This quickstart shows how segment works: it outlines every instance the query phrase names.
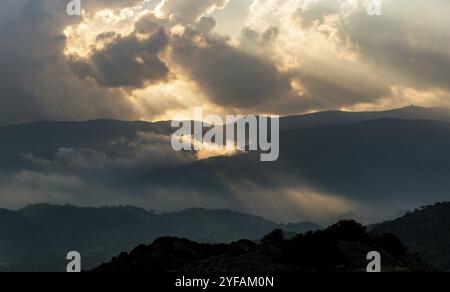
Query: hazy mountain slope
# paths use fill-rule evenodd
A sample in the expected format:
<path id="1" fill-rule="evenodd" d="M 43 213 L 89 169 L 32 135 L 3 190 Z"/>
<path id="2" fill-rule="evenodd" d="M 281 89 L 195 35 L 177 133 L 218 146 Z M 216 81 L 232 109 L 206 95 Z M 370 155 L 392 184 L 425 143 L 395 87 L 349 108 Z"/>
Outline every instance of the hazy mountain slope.
<path id="1" fill-rule="evenodd" d="M 130 122 L 111 120 L 97 120 L 84 122 L 40 122 L 0 127 L 0 161 L 2 165 L 1 172 L 11 169 L 19 169 L 24 166 L 29 166 L 18 155 L 30 153 L 37 157 L 49 159 L 61 147 L 77 149 L 92 149 L 106 151 L 111 151 L 111 143 L 120 140 L 121 138 L 132 139 L 136 137 L 137 132 L 150 132 L 162 135 L 169 135 L 174 131 L 170 126 L 170 122 L 161 122 L 153 123 L 136 121 Z M 379 112 L 322 112 L 305 115 L 282 117 L 280 122 L 282 130 L 310 128 L 326 125 L 336 125 L 384 118 L 407 119 L 431 119 L 445 121 L 450 121 L 450 112 L 446 109 L 411 107 L 389 111 Z"/>
<path id="2" fill-rule="evenodd" d="M 34 233 L 33 231 L 36 227 L 32 221 L 26 217 L 16 212 L 4 209 L 0 209 L 0 231 L 1 229 L 0 238 L 1 240 L 10 239 L 20 239 L 25 238 L 29 236 Z"/>
<path id="3" fill-rule="evenodd" d="M 69 123 L 70 127 L 44 123 L 46 130 L 27 130 L 9 142 L 0 144 L 0 154 L 4 149 L 6 158 L 0 157 L 3 186 L 15 180 L 19 181 L 3 191 L 6 196 L 16 189 L 18 184 L 26 184 L 25 193 L 36 186 L 46 188 L 49 180 L 55 183 L 56 193 L 65 192 L 65 184 L 60 187 L 58 179 L 77 180 L 89 188 L 84 200 L 98 204 L 114 199 L 114 205 L 139 200 L 154 208 L 175 209 L 198 206 L 216 208 L 227 208 L 249 213 L 251 209 L 242 202 L 255 200 L 247 197 L 250 191 L 259 192 L 257 188 L 276 192 L 282 188 L 297 189 L 301 187 L 348 198 L 384 210 L 386 216 L 405 209 L 446 199 L 450 183 L 450 123 L 430 120 L 413 120 L 381 119 L 355 123 L 282 131 L 280 138 L 280 159 L 273 163 L 260 163 L 258 153 L 253 152 L 230 157 L 218 157 L 193 163 L 189 160 L 172 164 L 168 161 L 173 155 L 168 141 L 156 142 L 170 150 L 165 156 L 158 155 L 160 150 L 148 152 L 154 145 L 130 142 L 131 148 L 115 148 L 110 144 L 124 137 L 136 135 L 137 130 L 152 130 L 152 124 L 103 121 L 83 123 Z M 55 162 L 51 160 L 58 146 L 75 148 L 71 156 Z M 191 199 L 178 203 L 172 195 L 183 194 L 183 198 L 191 194 L 204 204 L 185 205 Z M 24 152 L 50 160 L 44 163 L 28 161 L 18 155 Z M 79 147 L 102 151 L 86 158 L 76 151 Z M 78 195 L 79 189 L 71 191 L 68 202 L 80 204 L 82 196 Z M 276 220 L 299 221 L 292 217 L 300 211 L 293 209 L 287 219 L 274 213 Z M 30 143 L 34 139 L 17 138 L 34 132 L 40 133 L 36 144 Z M 168 194 L 167 200 L 157 200 L 152 194 L 161 191 Z M 92 132 L 77 136 L 72 133 L 82 132 L 83 127 L 90 128 Z M 267 209 L 262 208 L 258 214 L 266 216 Z M 20 175 L 23 170 L 35 172 L 30 174 Z M 60 129 L 52 133 L 48 125 Z M 65 175 L 61 178 L 52 178 L 53 174 Z M 285 206 L 277 206 L 277 210 L 286 210 Z M 133 152 L 132 156 L 127 157 L 125 151 Z M 88 123 L 100 124 L 91 128 Z M 152 206 L 159 201 L 163 206 Z M 371 218 L 377 214 L 364 214 Z M 5 129 L 0 127 L 0 137 Z"/>
<path id="4" fill-rule="evenodd" d="M 264 234 L 273 229 L 280 228 L 288 232 L 301 233 L 322 228 L 316 224 L 310 222 L 306 222 L 291 224 L 278 224 L 260 217 L 240 213 L 228 210 L 189 209 L 180 212 L 168 213 L 162 215 L 162 220 L 168 224 L 167 229 L 172 231 L 169 235 L 181 237 L 193 238 L 197 240 L 212 242 L 230 242 L 234 240 L 245 238 L 246 239 L 255 239 L 259 238 Z"/>
<path id="5" fill-rule="evenodd" d="M 232 195 L 234 190 L 245 195 L 245 186 L 252 185 L 265 190 L 288 188 L 297 188 L 307 186 L 319 192 L 333 194 L 353 200 L 367 206 L 380 209 L 387 214 L 379 214 L 378 210 L 365 216 L 371 217 L 388 216 L 400 210 L 410 209 L 416 206 L 447 199 L 450 186 L 450 123 L 430 120 L 407 120 L 382 119 L 356 123 L 286 131 L 282 131 L 280 138 L 281 148 L 279 161 L 272 163 L 260 163 L 258 153 L 250 153 L 228 158 L 221 157 L 197 162 L 193 164 L 149 173 L 137 179 L 158 186 L 192 190 L 199 192 L 208 192 L 216 197 L 235 199 Z M 235 189 L 229 189 L 230 184 Z"/>
<path id="6" fill-rule="evenodd" d="M 319 271 L 366 271 L 367 262 L 366 257 L 369 251 L 378 250 L 382 255 L 383 262 L 382 271 L 432 271 L 430 267 L 422 263 L 409 253 L 397 238 L 389 235 L 375 236 L 366 233 L 365 228 L 353 221 L 343 221 L 322 231 L 297 236 L 289 240 L 283 239 L 283 234 L 279 231 L 275 231 L 268 235 L 259 243 L 244 240 L 227 245 L 212 245 L 195 243 L 185 239 L 169 238 L 160 238 L 150 245 L 146 246 L 142 245 L 133 250 L 130 254 L 124 253 L 110 262 L 92 270 L 96 272 L 207 272 L 260 273 Z"/>
<path id="7" fill-rule="evenodd" d="M 450 203 L 439 203 L 432 206 L 423 207 L 398 219 L 380 224 L 372 227 L 374 233 L 382 233 L 389 232 L 394 234 L 399 237 L 406 246 L 413 252 L 419 253 L 422 258 L 443 271 L 450 271 Z"/>
<path id="8" fill-rule="evenodd" d="M 184 237 L 203 242 L 229 242 L 243 238 L 254 239 L 259 238 L 274 228 L 283 228 L 283 226 L 263 218 L 226 210 L 191 209 L 174 213 L 156 214 L 139 208 L 128 206 L 123 207 L 85 208 L 70 206 L 58 206 L 46 204 L 28 206 L 16 212 L 0 209 L 0 263 L 8 263 L 2 269 L 36 271 L 63 271 L 66 264 L 65 255 L 72 250 L 79 251 L 83 257 L 83 265 L 87 268 L 97 265 L 124 250 L 129 250 L 142 242 L 151 242 L 158 237 L 167 236 Z M 310 223 L 299 223 L 286 226 L 286 231 L 293 232 L 303 232 L 320 229 L 320 226 Z"/>
<path id="9" fill-rule="evenodd" d="M 450 155 L 448 151 L 450 144 L 450 123 L 425 120 L 399 120 L 383 119 L 345 125 L 323 127 L 298 131 L 282 132 L 282 160 L 295 165 L 302 177 L 313 183 L 336 193 L 346 194 L 352 197 L 367 197 L 375 195 L 379 198 L 390 198 L 395 197 L 401 200 L 413 199 L 425 195 L 432 197 L 447 196 L 450 183 Z"/>
<path id="10" fill-rule="evenodd" d="M 43 204 L 41 205 L 31 205 L 19 210 L 18 213 L 38 224 L 50 232 L 62 232 L 69 230 L 74 233 L 83 233 L 102 230 L 107 231 L 120 230 L 118 229 L 128 230 L 131 228 L 139 228 L 140 225 L 153 225 L 155 231 L 162 228 L 157 225 L 158 216 L 139 208 L 129 206 L 123 207 L 87 208 L 74 207 L 69 205 L 65 206 L 59 206 Z"/>
<path id="11" fill-rule="evenodd" d="M 283 117 L 280 122 L 281 128 L 285 130 L 290 129 L 312 128 L 315 127 L 329 125 L 334 125 L 359 122 L 377 119 L 389 118 L 394 119 L 427 119 L 445 121 L 450 122 L 450 110 L 443 108 L 427 108 L 413 106 L 385 111 L 363 112 L 327 111 L 303 115 Z"/>
<path id="12" fill-rule="evenodd" d="M 155 123 L 141 122 L 128 122 L 112 120 L 94 120 L 96 121 L 78 122 L 40 122 L 17 125 L 5 127 L 0 127 L 0 160 L 2 165 L 0 171 L 5 172 L 12 169 L 13 170 L 20 169 L 26 166 L 30 167 L 34 165 L 27 164 L 19 155 L 30 153 L 37 157 L 47 159 L 51 159 L 53 155 L 58 149 L 63 147 L 77 149 L 90 149 L 103 150 L 111 148 L 111 143 L 123 138 L 131 139 L 136 137 L 137 132 L 152 132 L 158 134 L 167 135 L 171 132 L 170 127 L 170 123 L 166 122 Z"/>
<path id="13" fill-rule="evenodd" d="M 8 270 L 12 268 L 11 265 L 14 263 L 22 262 L 29 256 L 34 253 L 40 244 L 39 238 L 40 232 L 39 226 L 38 226 L 26 217 L 16 212 L 3 209 L 0 209 L 0 271 Z"/>

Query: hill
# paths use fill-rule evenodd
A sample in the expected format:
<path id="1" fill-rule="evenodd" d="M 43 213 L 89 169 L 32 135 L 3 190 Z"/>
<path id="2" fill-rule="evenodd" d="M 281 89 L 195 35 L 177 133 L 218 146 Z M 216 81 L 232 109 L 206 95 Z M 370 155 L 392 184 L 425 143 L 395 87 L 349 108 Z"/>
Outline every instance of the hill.
<path id="1" fill-rule="evenodd" d="M 284 130 L 288 130 L 306 128 L 312 128 L 321 126 L 354 123 L 379 119 L 413 119 L 411 120 L 423 119 L 436 120 L 450 122 L 450 111 L 445 108 L 426 108 L 414 106 L 409 106 L 407 107 L 384 111 L 359 112 L 329 111 L 300 115 L 283 117 L 280 122 L 281 128 Z"/>
<path id="2" fill-rule="evenodd" d="M 156 214 L 143 209 L 130 206 L 94 208 L 82 208 L 68 205 L 60 206 L 45 204 L 31 205 L 17 211 L 0 210 L 0 263 L 4 263 L 4 269 L 24 271 L 63 271 L 66 265 L 65 256 L 69 250 L 77 250 L 82 254 L 85 267 L 93 267 L 110 258 L 121 251 L 130 249 L 143 242 L 150 242 L 161 236 L 173 236 L 184 237 L 201 242 L 218 243 L 226 243 L 244 238 L 249 239 L 256 239 L 275 228 L 284 228 L 288 233 L 299 233 L 322 228 L 312 223 L 301 223 L 286 225 L 278 224 L 263 218 L 227 210 L 191 209 L 173 213 Z"/>
<path id="3" fill-rule="evenodd" d="M 0 206 L 9 208 L 49 201 L 53 203 L 70 203 L 79 205 L 128 204 L 144 206 L 150 209 L 177 210 L 193 207 L 224 208 L 253 213 L 278 221 L 320 221 L 340 214 L 329 213 L 309 214 L 297 204 L 293 204 L 287 197 L 292 189 L 333 197 L 347 205 L 361 205 L 362 211 L 350 206 L 343 207 L 338 213 L 364 213 L 364 222 L 373 222 L 402 210 L 447 199 L 447 191 L 450 187 L 450 157 L 447 150 L 450 145 L 450 127 L 448 121 L 448 110 L 409 107 L 390 111 L 361 113 L 329 112 L 281 118 L 280 157 L 276 163 L 260 163 L 259 153 L 251 152 L 229 157 L 218 157 L 199 161 L 195 153 L 174 153 L 170 145 L 170 128 L 168 122 L 151 123 L 104 120 L 81 122 L 43 122 L 4 127 L 0 127 Z M 252 203 L 262 192 L 266 193 L 255 208 Z M 277 200 L 270 199 L 270 194 L 277 194 Z M 348 118 L 335 118 L 342 115 Z"/>
<path id="4" fill-rule="evenodd" d="M 292 218 L 302 213 L 299 209 L 290 211 L 292 204 L 283 204 L 282 192 L 288 189 L 301 189 L 306 188 L 322 194 L 333 194 L 362 206 L 364 216 L 377 218 L 390 216 L 400 210 L 412 209 L 418 206 L 448 199 L 448 191 L 450 187 L 450 123 L 430 120 L 381 119 L 348 124 L 325 126 L 314 128 L 282 131 L 280 137 L 280 159 L 274 163 L 260 163 L 258 153 L 248 153 L 231 157 L 218 157 L 189 164 L 142 174 L 134 183 L 143 182 L 163 188 L 186 189 L 199 193 L 207 193 L 218 199 L 229 200 L 236 205 L 242 203 L 233 201 L 235 197 L 257 195 L 261 192 L 272 192 L 278 195 L 278 200 L 270 200 L 266 206 L 261 202 L 262 210 L 275 216 Z M 230 196 L 230 184 L 237 190 L 235 196 Z M 272 206 L 284 211 L 280 213 L 273 212 Z M 348 210 L 361 213 L 358 209 Z"/>
<path id="5" fill-rule="evenodd" d="M 426 261 L 443 271 L 450 271 L 450 203 L 439 203 L 437 204 L 423 207 L 395 220 L 382 223 L 372 227 L 372 232 L 379 234 L 387 232 L 394 234 L 399 237 L 402 241 L 412 252 L 417 253 Z"/>
<path id="6" fill-rule="evenodd" d="M 380 252 L 382 257 L 382 271 L 391 272 L 431 271 L 434 270 L 410 254 L 397 238 L 391 235 L 376 236 L 368 234 L 363 226 L 353 221 L 342 221 L 325 230 L 299 235 L 291 239 L 284 239 L 282 231 L 276 230 L 266 236 L 259 242 L 243 240 L 229 244 L 214 245 L 196 243 L 186 239 L 172 238 L 160 238 L 150 245 L 141 245 L 129 253 L 123 253 L 108 263 L 102 265 L 91 271 L 96 272 L 193 272 L 206 273 L 210 272 L 233 273 L 266 273 L 295 272 L 361 272 L 366 271 L 367 262 L 366 257 L 369 252 L 376 250 Z"/>

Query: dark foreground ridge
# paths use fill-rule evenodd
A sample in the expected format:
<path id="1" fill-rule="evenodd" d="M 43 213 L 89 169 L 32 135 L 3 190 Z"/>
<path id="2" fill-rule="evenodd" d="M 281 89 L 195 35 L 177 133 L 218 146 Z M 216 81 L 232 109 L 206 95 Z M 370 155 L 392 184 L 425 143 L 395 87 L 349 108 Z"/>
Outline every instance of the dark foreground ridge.
<path id="1" fill-rule="evenodd" d="M 388 232 L 396 235 L 408 248 L 412 252 L 420 254 L 420 257 L 433 265 L 442 271 L 450 271 L 450 207 L 450 203 L 446 202 L 422 207 L 415 210 L 398 219 L 373 226 L 372 231 L 379 234 Z"/>
<path id="2" fill-rule="evenodd" d="M 111 263 L 105 263 L 91 271 L 95 272 L 208 272 L 263 273 L 302 272 L 365 272 L 368 262 L 366 258 L 369 251 L 379 251 L 382 257 L 382 270 L 393 272 L 410 272 L 433 271 L 433 268 L 425 264 L 415 256 L 409 253 L 402 243 L 394 236 L 389 234 L 375 235 L 367 233 L 366 228 L 354 221 L 342 221 L 324 230 L 298 235 L 291 239 L 285 239 L 282 230 L 276 230 L 266 236 L 259 242 L 243 240 L 229 244 L 203 244 L 184 239 L 166 237 L 158 239 L 152 244 L 147 246 L 143 245 L 137 247 L 130 253 L 123 253 L 112 259 Z"/>

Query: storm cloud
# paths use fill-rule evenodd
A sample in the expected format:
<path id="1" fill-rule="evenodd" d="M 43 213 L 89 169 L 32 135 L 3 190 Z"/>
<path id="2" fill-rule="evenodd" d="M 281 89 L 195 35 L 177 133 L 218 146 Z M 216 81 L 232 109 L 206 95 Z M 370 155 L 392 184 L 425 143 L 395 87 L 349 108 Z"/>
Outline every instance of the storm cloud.
<path id="1" fill-rule="evenodd" d="M 113 90 L 105 91 L 80 81 L 69 69 L 66 58 L 63 54 L 65 39 L 63 32 L 64 27 L 80 20 L 68 17 L 65 13 L 66 1 L 50 0 L 8 1 L 2 1 L 0 11 L 8 15 L 0 23 L 0 124 L 7 124 L 38 120 L 75 120 L 105 117 L 129 118 L 133 117 L 133 108 L 123 96 Z M 95 1 L 89 1 L 94 6 Z"/>
<path id="2" fill-rule="evenodd" d="M 183 68 L 191 78 L 196 81 L 205 92 L 207 96 L 220 106 L 241 108 L 253 107 L 272 99 L 282 98 L 291 94 L 291 85 L 289 76 L 278 71 L 277 67 L 272 63 L 229 45 L 224 40 L 219 39 L 193 31 L 189 31 L 184 34 L 173 39 L 172 44 L 172 59 Z"/>
<path id="3" fill-rule="evenodd" d="M 158 54 L 165 48 L 168 43 L 168 38 L 165 33 L 163 28 L 161 28 L 147 39 L 140 41 L 134 36 L 122 37 L 118 37 L 105 49 L 101 51 L 97 51 L 93 54 L 88 62 L 75 60 L 71 65 L 73 71 L 81 78 L 91 77 L 102 87 L 116 88 L 121 87 L 142 88 L 147 83 L 164 81 L 168 76 L 169 72 L 169 68 L 159 59 Z"/>
<path id="4" fill-rule="evenodd" d="M 225 0 L 205 0 L 199 1 L 169 0 L 146 2 L 139 0 L 113 1 L 95 0 L 82 2 L 84 13 L 82 17 L 71 17 L 64 13 L 68 0 L 4 0 L 0 6 L 0 125 L 39 120 L 81 120 L 103 118 L 136 119 L 171 118 L 166 114 L 181 110 L 187 111 L 200 104 L 223 111 L 287 114 L 296 114 L 309 111 L 342 108 L 383 108 L 415 103 L 426 106 L 450 106 L 450 89 L 448 80 L 450 64 L 448 31 L 450 7 L 446 1 L 382 1 L 382 16 L 368 16 L 363 0 L 263 0 L 253 0 L 239 9 L 249 9 L 232 25 L 233 19 L 224 19 L 222 15 L 230 15 L 227 9 L 237 9 L 235 4 Z M 226 30 L 240 28 L 242 33 Z M 176 105 L 173 110 L 164 105 Z"/>

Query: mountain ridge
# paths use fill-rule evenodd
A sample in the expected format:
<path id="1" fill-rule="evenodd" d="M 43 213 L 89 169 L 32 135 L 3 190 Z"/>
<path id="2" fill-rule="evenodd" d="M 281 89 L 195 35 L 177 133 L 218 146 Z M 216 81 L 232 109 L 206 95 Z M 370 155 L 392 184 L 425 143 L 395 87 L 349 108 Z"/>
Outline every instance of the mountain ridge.
<path id="1" fill-rule="evenodd" d="M 405 106 L 407 107 L 396 108 L 387 110 L 369 111 L 351 111 L 335 110 L 321 111 L 303 114 L 282 116 L 280 118 L 281 129 L 285 130 L 292 129 L 294 123 L 294 128 L 307 128 L 324 125 L 350 123 L 383 118 L 420 119 L 440 120 L 450 122 L 450 109 L 443 107 L 433 107 Z M 33 125 L 40 125 L 63 124 L 69 125 L 80 124 L 104 124 L 113 123 L 117 124 L 123 123 L 150 126 L 170 127 L 171 120 L 148 121 L 144 120 L 124 120 L 107 118 L 95 119 L 75 121 L 66 121 L 62 120 L 48 121 L 33 121 L 15 124 L 0 126 L 0 129 L 7 128 L 18 128 Z M 300 125 L 303 121 L 307 125 Z"/>
<path id="2" fill-rule="evenodd" d="M 16 211 L 0 210 L 0 262 L 9 264 L 10 270 L 33 271 L 63 271 L 66 263 L 64 255 L 71 250 L 76 250 L 83 254 L 83 259 L 85 267 L 92 267 L 107 260 L 120 251 L 130 249 L 144 242 L 151 242 L 159 237 L 168 236 L 176 236 L 189 238 L 197 241 L 214 243 L 229 242 L 246 238 L 255 240 L 274 229 L 283 227 L 290 234 L 294 234 L 322 228 L 314 223 L 298 223 L 290 225 L 279 224 L 261 217 L 246 214 L 229 210 L 209 210 L 202 208 L 194 208 L 178 212 L 157 214 L 152 211 L 132 206 L 104 207 L 79 207 L 68 205 L 34 204 L 20 209 Z M 11 220 L 17 217 L 21 220 Z"/>
<path id="3" fill-rule="evenodd" d="M 379 251 L 382 258 L 382 272 L 393 272 L 434 271 L 432 267 L 422 263 L 420 259 L 409 253 L 399 240 L 394 236 L 388 234 L 374 235 L 367 233 L 366 228 L 354 221 L 341 221 L 323 230 L 299 235 L 287 240 L 281 230 L 275 230 L 265 236 L 258 242 L 243 240 L 229 244 L 213 245 L 196 243 L 186 239 L 170 237 L 159 238 L 149 245 L 140 245 L 129 253 L 123 252 L 118 256 L 92 270 L 92 272 L 155 272 L 238 273 L 326 272 L 365 272 L 368 263 L 366 259 L 368 253 L 374 250 Z"/>

